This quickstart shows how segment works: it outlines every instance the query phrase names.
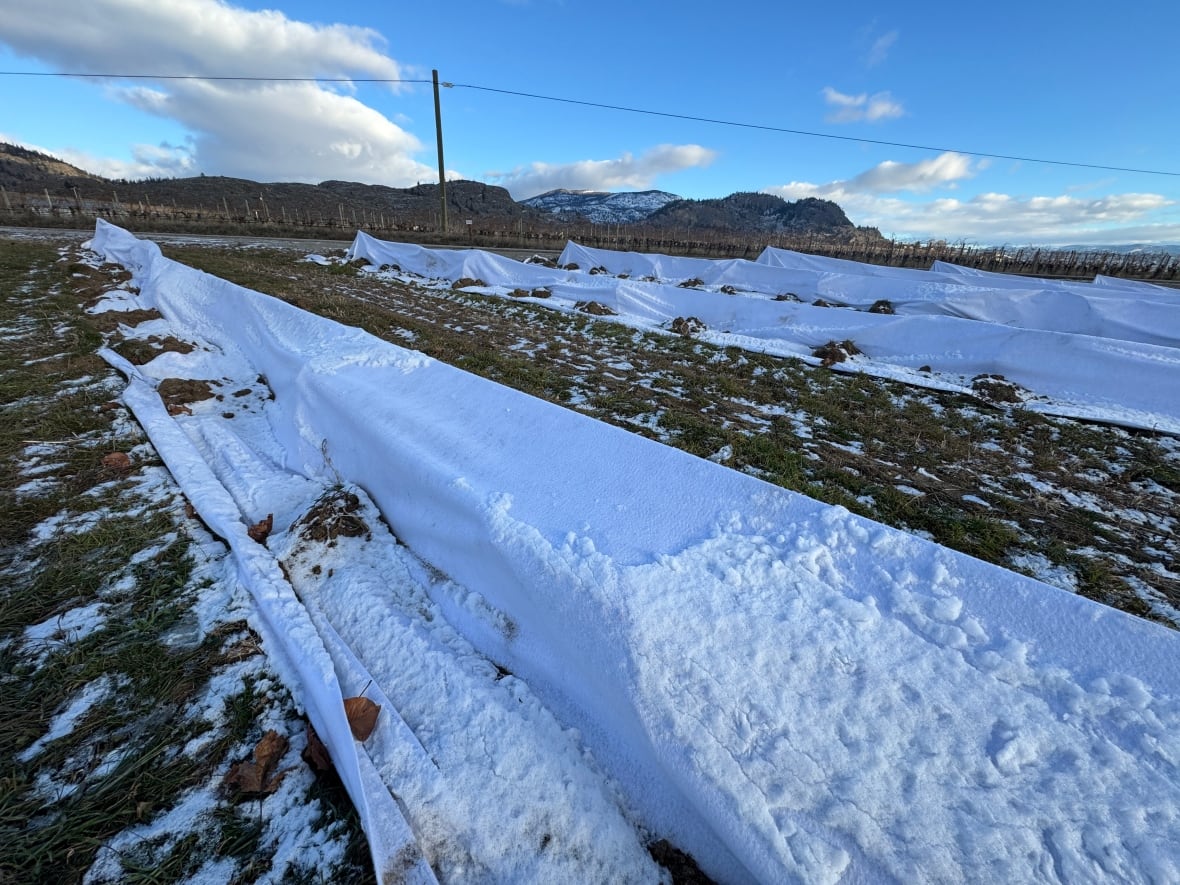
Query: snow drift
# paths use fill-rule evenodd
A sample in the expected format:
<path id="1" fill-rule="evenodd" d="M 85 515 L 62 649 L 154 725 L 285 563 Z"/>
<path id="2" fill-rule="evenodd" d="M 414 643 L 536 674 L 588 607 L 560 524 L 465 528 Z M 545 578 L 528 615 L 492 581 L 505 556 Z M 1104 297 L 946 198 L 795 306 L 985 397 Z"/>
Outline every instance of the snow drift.
<path id="1" fill-rule="evenodd" d="M 276 398 L 265 407 L 274 463 L 309 477 L 333 470 L 370 493 L 399 539 L 452 581 L 435 601 L 453 625 L 487 655 L 528 682 L 610 772 L 644 825 L 694 854 L 708 873 L 724 881 L 1174 881 L 1180 871 L 1180 636 L 1165 629 L 519 393 L 162 258 L 155 246 L 99 221 L 92 248 L 135 271 L 144 301 L 218 349 L 208 370 L 265 375 Z M 571 286 L 570 272 L 505 265 L 503 277 Z M 422 257 L 449 273 L 460 258 L 444 253 Z M 499 258 L 469 256 L 490 278 Z M 317 701 L 326 681 L 314 681 L 303 692 Z M 379 248 L 358 238 L 357 253 Z"/>

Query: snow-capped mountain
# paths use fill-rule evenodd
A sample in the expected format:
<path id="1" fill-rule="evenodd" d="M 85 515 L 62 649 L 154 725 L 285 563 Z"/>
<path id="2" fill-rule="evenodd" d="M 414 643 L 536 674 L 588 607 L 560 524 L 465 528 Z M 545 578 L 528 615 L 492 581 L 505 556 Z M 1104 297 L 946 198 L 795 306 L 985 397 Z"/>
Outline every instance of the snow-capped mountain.
<path id="1" fill-rule="evenodd" d="M 525 205 L 562 217 L 580 217 L 595 223 L 631 223 L 643 220 L 664 206 L 683 199 L 677 195 L 657 190 L 634 192 L 605 192 L 558 189 L 520 201 Z"/>

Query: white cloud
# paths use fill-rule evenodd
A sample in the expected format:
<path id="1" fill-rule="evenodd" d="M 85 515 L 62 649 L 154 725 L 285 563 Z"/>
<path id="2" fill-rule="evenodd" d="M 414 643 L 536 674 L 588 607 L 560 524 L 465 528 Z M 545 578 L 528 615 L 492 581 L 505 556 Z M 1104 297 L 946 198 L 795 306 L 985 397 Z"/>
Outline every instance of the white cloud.
<path id="1" fill-rule="evenodd" d="M 825 87 L 821 92 L 825 101 L 834 110 L 824 118 L 830 123 L 877 122 L 902 116 L 905 112 L 904 107 L 898 102 L 894 100 L 889 92 L 882 92 L 871 94 L 848 95 L 840 92 L 831 87 Z"/>
<path id="2" fill-rule="evenodd" d="M 183 81 L 170 85 L 167 92 L 138 88 L 125 91 L 125 100 L 144 111 L 177 121 L 196 134 L 194 138 L 196 162 L 206 171 L 264 181 L 313 181 L 341 179 L 397 185 L 409 185 L 438 177 L 432 169 L 412 158 L 422 147 L 421 142 L 376 111 L 353 98 L 330 92 L 311 83 L 268 83 L 239 88 L 237 84 L 205 81 Z"/>
<path id="3" fill-rule="evenodd" d="M 523 199 L 558 188 L 602 191 L 620 188 L 643 189 L 650 188 L 655 178 L 666 173 L 707 166 L 717 157 L 716 152 L 698 145 L 660 145 L 637 157 L 627 152 L 618 158 L 609 160 L 587 160 L 564 164 L 550 164 L 539 162 L 517 167 L 509 172 L 489 172 L 484 175 L 490 182 L 506 187 L 515 199 Z"/>
<path id="4" fill-rule="evenodd" d="M 1067 196 L 1015 196 L 991 192 L 964 199 L 942 198 L 925 201 L 911 201 L 880 194 L 892 191 L 925 189 L 915 186 L 879 188 L 881 170 L 912 170 L 924 164 L 882 164 L 851 179 L 820 184 L 794 182 L 764 191 L 793 200 L 814 196 L 836 201 L 857 224 L 877 227 L 888 236 L 927 239 L 966 240 L 990 243 L 1105 244 L 1132 242 L 1180 242 L 1180 225 L 1163 220 L 1162 211 L 1176 203 L 1161 195 L 1145 193 L 1112 194 L 1090 199 Z M 944 160 L 941 167 L 950 182 L 958 161 Z M 970 177 L 969 168 L 959 167 L 966 171 L 958 177 Z M 960 156 L 944 154 L 936 160 Z M 898 175 L 899 182 L 908 176 Z"/>
<path id="5" fill-rule="evenodd" d="M 139 179 L 155 176 L 183 176 L 195 174 L 192 144 L 174 145 L 163 143 L 156 145 L 138 144 L 131 146 L 132 160 L 128 161 L 99 157 L 86 151 L 70 147 L 47 148 L 0 132 L 0 142 L 11 144 L 30 150 L 56 157 L 87 172 L 114 179 Z"/>
<path id="6" fill-rule="evenodd" d="M 834 183 L 850 191 L 882 193 L 905 191 L 925 192 L 941 186 L 954 188 L 959 180 L 972 178 L 978 170 L 986 165 L 985 161 L 977 162 L 973 170 L 970 157 L 954 152 L 944 152 L 936 157 L 912 163 L 885 161 L 848 181 Z"/>
<path id="7" fill-rule="evenodd" d="M 293 21 L 276 10 L 248 11 L 217 0 L 187 0 L 183 3 L 161 3 L 156 0 L 43 0 L 7 9 L 0 21 L 0 43 L 65 70 L 173 75 L 298 77 L 313 76 L 400 79 L 406 76 L 401 66 L 386 54 L 383 37 L 371 29 Z M 135 176 L 189 174 L 198 171 L 265 180 L 317 181 L 333 177 L 403 186 L 438 177 L 431 166 L 413 159 L 423 146 L 413 135 L 349 95 L 347 86 L 327 87 L 308 82 L 290 83 L 199 80 L 161 80 L 150 86 L 115 88 L 112 94 L 142 110 L 177 121 L 191 133 L 191 145 L 183 150 L 137 148 L 133 162 L 121 164 Z M 88 167 L 96 171 L 118 167 L 120 163 L 94 158 Z"/>
<path id="8" fill-rule="evenodd" d="M 892 30 L 876 39 L 870 49 L 866 62 L 867 67 L 873 67 L 880 64 L 886 60 L 889 51 L 899 36 L 899 30 Z"/>

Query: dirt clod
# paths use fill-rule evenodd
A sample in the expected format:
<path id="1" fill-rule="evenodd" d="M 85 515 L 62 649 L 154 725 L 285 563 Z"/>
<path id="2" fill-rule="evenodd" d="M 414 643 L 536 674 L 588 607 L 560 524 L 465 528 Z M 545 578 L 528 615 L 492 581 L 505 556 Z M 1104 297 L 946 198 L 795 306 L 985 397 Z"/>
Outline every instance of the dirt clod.
<path id="1" fill-rule="evenodd" d="M 597 316 L 601 316 L 616 315 L 616 311 L 607 306 L 595 301 L 580 301 L 575 304 L 575 309 L 586 314 Z"/>
<path id="2" fill-rule="evenodd" d="M 705 323 L 698 318 L 694 317 L 677 317 L 672 322 L 670 326 L 670 330 L 675 333 L 685 337 L 691 337 L 707 329 Z"/>
<path id="3" fill-rule="evenodd" d="M 1023 402 L 1026 398 L 1027 391 L 1019 385 L 998 374 L 983 374 L 975 376 L 972 380 L 972 389 L 974 393 L 982 398 L 995 403 L 1016 403 Z"/>
<path id="4" fill-rule="evenodd" d="M 813 350 L 813 355 L 821 360 L 821 366 L 829 367 L 837 363 L 846 361 L 851 356 L 858 355 L 863 352 L 850 340 L 839 342 L 833 340 Z"/>
<path id="5" fill-rule="evenodd" d="M 168 378 L 161 381 L 157 387 L 157 391 L 171 415 L 184 414 L 193 414 L 188 406 L 193 403 L 213 398 L 214 394 L 209 382 L 203 380 Z"/>
<path id="6" fill-rule="evenodd" d="M 486 287 L 486 283 L 480 279 L 464 277 L 453 282 L 451 286 L 451 290 L 458 290 L 471 287 Z"/>

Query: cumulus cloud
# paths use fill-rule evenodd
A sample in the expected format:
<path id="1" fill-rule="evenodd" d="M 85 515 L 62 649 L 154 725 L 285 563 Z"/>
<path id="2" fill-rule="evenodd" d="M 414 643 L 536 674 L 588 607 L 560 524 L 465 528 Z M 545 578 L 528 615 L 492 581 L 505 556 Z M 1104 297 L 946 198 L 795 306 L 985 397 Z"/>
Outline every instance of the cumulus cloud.
<path id="1" fill-rule="evenodd" d="M 867 67 L 873 67 L 882 63 L 886 60 L 889 52 L 899 36 L 899 30 L 892 30 L 876 38 L 873 43 L 869 51 L 866 61 Z"/>
<path id="2" fill-rule="evenodd" d="M 1027 242 L 1066 244 L 1180 241 L 1180 225 L 1160 220 L 1157 215 L 1176 203 L 1161 195 L 1146 193 L 1111 194 L 1090 199 L 1068 196 L 1016 196 L 993 192 L 981 193 L 967 199 L 939 198 L 920 202 L 883 194 L 926 190 L 925 182 L 958 180 L 973 174 L 960 155 L 944 154 L 929 163 L 922 174 L 916 169 L 924 164 L 881 164 L 851 179 L 823 183 L 793 182 L 764 191 L 793 200 L 813 196 L 836 201 L 857 224 L 878 227 L 887 235 L 925 239 L 969 240 L 1000 244 Z M 887 179 L 892 171 L 896 179 L 882 188 L 882 175 Z M 896 186 L 910 179 L 907 187 Z"/>
<path id="3" fill-rule="evenodd" d="M 276 10 L 248 11 L 217 0 L 187 0 L 182 4 L 142 0 L 41 0 L 7 10 L 0 22 L 0 41 L 18 52 L 66 70 L 171 75 L 293 77 L 355 77 L 397 80 L 406 77 L 400 64 L 386 54 L 384 38 L 371 29 L 339 25 L 317 25 L 291 20 Z M 437 178 L 431 167 L 413 158 L 424 146 L 411 134 L 348 94 L 349 89 L 316 84 L 203 80 L 160 80 L 150 86 L 110 87 L 115 96 L 147 112 L 180 122 L 191 134 L 191 142 L 181 150 L 138 147 L 130 171 L 144 175 L 190 174 L 197 170 L 264 180 L 317 181 L 332 177 L 390 184 L 408 184 Z M 89 166 L 97 172 L 104 166 L 100 158 Z"/>
<path id="4" fill-rule="evenodd" d="M 905 111 L 903 106 L 892 98 L 889 92 L 881 92 L 870 95 L 866 93 L 855 95 L 844 94 L 829 86 L 820 91 L 832 111 L 825 118 L 829 123 L 878 122 L 904 115 Z"/>
<path id="5" fill-rule="evenodd" d="M 657 176 L 686 169 L 708 166 L 717 156 L 716 152 L 698 145 L 660 145 L 637 157 L 627 152 L 617 159 L 601 160 L 586 160 L 565 164 L 552 164 L 537 162 L 517 167 L 509 172 L 497 171 L 484 173 L 488 181 L 506 187 L 515 199 L 523 199 L 558 188 L 603 191 L 621 188 L 640 189 L 650 188 Z"/>
<path id="6" fill-rule="evenodd" d="M 959 181 L 973 177 L 978 170 L 986 167 L 986 161 L 973 162 L 968 156 L 954 152 L 944 152 L 936 157 L 912 163 L 885 161 L 847 181 L 833 182 L 824 186 L 849 192 L 893 193 L 903 191 L 924 192 L 940 187 L 954 188 Z"/>

